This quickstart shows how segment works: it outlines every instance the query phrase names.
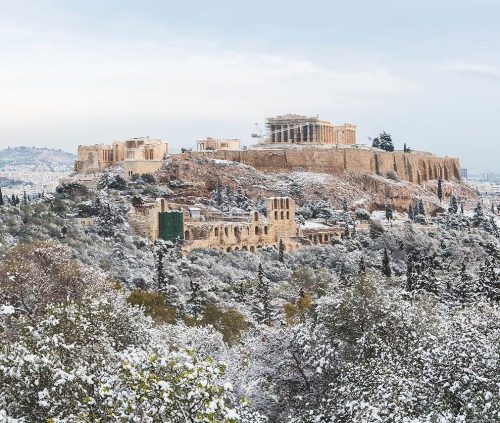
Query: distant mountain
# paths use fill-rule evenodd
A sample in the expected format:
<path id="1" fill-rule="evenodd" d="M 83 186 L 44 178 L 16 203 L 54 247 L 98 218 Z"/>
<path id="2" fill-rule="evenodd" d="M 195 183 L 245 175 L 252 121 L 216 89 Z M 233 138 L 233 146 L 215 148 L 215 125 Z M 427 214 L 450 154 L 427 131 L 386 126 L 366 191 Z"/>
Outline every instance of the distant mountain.
<path id="1" fill-rule="evenodd" d="M 74 161 L 76 157 L 74 154 L 59 150 L 45 148 L 27 147 L 14 147 L 0 150 L 0 169 L 3 169 L 8 166 L 31 168 L 36 169 L 42 167 L 50 171 L 70 171 L 73 169 Z"/>

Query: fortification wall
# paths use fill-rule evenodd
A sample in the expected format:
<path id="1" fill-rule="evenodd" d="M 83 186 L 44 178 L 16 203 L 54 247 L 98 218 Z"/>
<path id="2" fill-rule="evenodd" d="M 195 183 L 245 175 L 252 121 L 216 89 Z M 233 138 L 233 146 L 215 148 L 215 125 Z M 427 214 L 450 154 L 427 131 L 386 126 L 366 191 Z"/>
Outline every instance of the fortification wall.
<path id="1" fill-rule="evenodd" d="M 400 179 L 416 183 L 422 183 L 431 179 L 460 180 L 460 164 L 457 158 L 440 157 L 425 153 L 413 152 L 409 153 L 399 152 L 382 152 L 377 150 L 342 148 L 324 148 L 304 147 L 302 148 L 291 148 L 261 149 L 237 151 L 221 151 L 195 152 L 183 153 L 193 157 L 202 157 L 239 162 L 253 167 L 264 172 L 279 173 L 300 170 L 338 175 L 346 171 L 354 173 L 371 173 L 386 176 L 392 173 Z"/>

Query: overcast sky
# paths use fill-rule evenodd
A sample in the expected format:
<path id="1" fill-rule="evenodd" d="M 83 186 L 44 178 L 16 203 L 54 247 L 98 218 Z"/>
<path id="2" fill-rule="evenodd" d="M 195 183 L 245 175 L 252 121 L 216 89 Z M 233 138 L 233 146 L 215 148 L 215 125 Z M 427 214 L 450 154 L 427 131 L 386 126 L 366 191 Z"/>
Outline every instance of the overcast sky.
<path id="1" fill-rule="evenodd" d="M 256 121 L 263 128 L 266 117 L 286 113 L 317 115 L 334 123 L 356 123 L 359 144 L 383 130 L 391 133 L 398 149 L 405 142 L 413 148 L 462 158 L 462 164 L 474 171 L 500 171 L 500 2 L 496 0 L 362 0 L 244 0 L 179 1 L 159 0 L 0 0 L 0 147 L 23 145 L 47 146 L 75 152 L 78 144 L 90 144 L 143 135 L 167 139 L 172 149 L 195 146 L 194 141 L 204 136 L 240 138 L 249 144 Z"/>

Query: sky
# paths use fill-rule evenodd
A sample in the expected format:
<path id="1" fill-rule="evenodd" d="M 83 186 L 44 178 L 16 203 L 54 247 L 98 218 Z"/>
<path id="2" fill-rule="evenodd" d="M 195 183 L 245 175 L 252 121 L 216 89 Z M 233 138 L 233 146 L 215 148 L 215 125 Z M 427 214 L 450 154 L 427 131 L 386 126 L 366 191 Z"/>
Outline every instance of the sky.
<path id="1" fill-rule="evenodd" d="M 0 146 L 45 146 L 75 152 L 79 144 L 109 143 L 114 140 L 146 135 L 168 141 L 172 151 L 195 146 L 195 140 L 208 136 L 241 138 L 246 145 L 252 143 L 251 133 L 264 126 L 266 117 L 289 113 L 317 116 L 336 124 L 351 123 L 357 125 L 357 143 L 365 144 L 383 130 L 390 133 L 398 150 L 405 143 L 411 148 L 459 158 L 471 172 L 500 171 L 500 2 L 496 0 L 245 0 L 177 1 L 161 0 L 0 0 Z"/>

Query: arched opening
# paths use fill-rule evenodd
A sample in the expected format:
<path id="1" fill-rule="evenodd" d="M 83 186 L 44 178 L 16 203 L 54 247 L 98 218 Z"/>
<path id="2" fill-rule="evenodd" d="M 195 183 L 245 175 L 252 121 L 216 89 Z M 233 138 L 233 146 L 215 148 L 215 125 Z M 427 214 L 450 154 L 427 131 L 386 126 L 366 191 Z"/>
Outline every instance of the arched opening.
<path id="1" fill-rule="evenodd" d="M 226 238 L 229 234 L 229 230 L 228 227 L 226 227 L 225 226 L 224 231 Z"/>
<path id="2" fill-rule="evenodd" d="M 323 239 L 322 234 L 319 234 L 318 237 L 319 242 L 322 243 Z"/>
<path id="3" fill-rule="evenodd" d="M 238 227 L 234 227 L 234 236 L 237 236 L 235 237 L 239 236 L 239 229 Z"/>
<path id="4" fill-rule="evenodd" d="M 190 238 L 190 234 L 189 230 L 186 230 L 184 233 L 184 239 L 186 240 L 190 240 L 191 236 Z"/>
<path id="5" fill-rule="evenodd" d="M 280 198 L 280 208 L 284 208 L 284 199 L 282 198 Z"/>
<path id="6" fill-rule="evenodd" d="M 278 211 L 275 211 L 274 216 L 275 220 L 278 220 Z"/>
<path id="7" fill-rule="evenodd" d="M 259 227 L 257 226 L 255 226 L 255 230 L 253 231 L 255 231 L 255 235 L 258 235 L 259 233 Z"/>
<path id="8" fill-rule="evenodd" d="M 273 202 L 274 202 L 274 207 L 275 209 L 278 208 L 278 200 L 275 198 Z"/>
<path id="9" fill-rule="evenodd" d="M 239 251 L 239 247 L 235 247 L 234 251 Z"/>
<path id="10" fill-rule="evenodd" d="M 243 246 L 242 249 L 242 251 L 248 251 L 248 247 L 247 246 Z"/>
<path id="11" fill-rule="evenodd" d="M 254 212 L 254 220 L 257 221 L 259 220 L 259 214 L 258 212 Z"/>
<path id="12" fill-rule="evenodd" d="M 285 212 L 281 211 L 281 220 L 284 220 L 284 213 Z"/>
<path id="13" fill-rule="evenodd" d="M 219 234 L 219 229 L 218 228 L 214 228 L 214 235 L 217 237 Z"/>
<path id="14" fill-rule="evenodd" d="M 264 226 L 264 234 L 267 235 L 268 235 L 268 226 Z"/>
<path id="15" fill-rule="evenodd" d="M 290 212 L 288 211 L 287 210 L 286 215 L 287 220 L 291 219 L 290 218 Z"/>
<path id="16" fill-rule="evenodd" d="M 227 247 L 226 252 L 231 252 L 231 247 Z"/>
<path id="17" fill-rule="evenodd" d="M 254 246 L 250 246 L 250 252 L 254 253 L 255 251 L 255 247 Z"/>
<path id="18" fill-rule="evenodd" d="M 288 210 L 289 206 L 289 200 L 287 197 L 286 202 L 286 207 Z"/>
<path id="19" fill-rule="evenodd" d="M 310 235 L 308 236 L 309 240 L 313 241 L 313 235 Z"/>

